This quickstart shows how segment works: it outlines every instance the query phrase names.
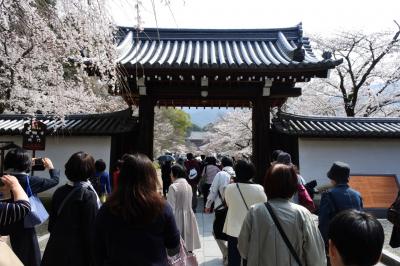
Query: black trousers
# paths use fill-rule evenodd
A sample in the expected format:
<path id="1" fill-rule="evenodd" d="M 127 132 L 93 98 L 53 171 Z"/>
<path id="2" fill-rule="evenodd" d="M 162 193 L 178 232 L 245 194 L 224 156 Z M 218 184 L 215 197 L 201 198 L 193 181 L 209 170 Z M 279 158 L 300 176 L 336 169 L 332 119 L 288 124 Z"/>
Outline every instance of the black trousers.
<path id="1" fill-rule="evenodd" d="M 197 212 L 197 184 L 190 184 L 192 188 L 192 206 L 193 212 Z"/>
<path id="2" fill-rule="evenodd" d="M 207 200 L 208 194 L 209 196 L 209 192 L 211 185 L 212 184 L 209 184 L 205 183 L 204 185 L 203 183 L 202 189 L 202 193 L 204 198 L 203 199 L 204 203 L 204 207 L 205 207 Z"/>
<path id="3" fill-rule="evenodd" d="M 35 228 L 23 228 L 23 224 L 19 223 L 18 230 L 16 230 L 10 234 L 10 241 L 13 251 L 25 266 L 40 266 L 41 257 L 38 240 L 37 240 Z"/>
<path id="4" fill-rule="evenodd" d="M 241 264 L 241 257 L 239 252 L 237 248 L 238 240 L 238 238 L 234 237 L 228 235 L 228 265 L 231 266 L 240 266 Z"/>

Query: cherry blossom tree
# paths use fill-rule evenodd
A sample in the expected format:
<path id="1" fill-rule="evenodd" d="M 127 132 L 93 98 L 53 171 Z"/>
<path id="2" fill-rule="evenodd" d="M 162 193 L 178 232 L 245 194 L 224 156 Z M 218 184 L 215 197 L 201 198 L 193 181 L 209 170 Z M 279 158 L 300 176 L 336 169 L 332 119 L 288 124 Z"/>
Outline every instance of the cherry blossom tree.
<path id="1" fill-rule="evenodd" d="M 191 125 L 190 116 L 186 113 L 180 109 L 168 108 L 155 108 L 154 131 L 154 154 L 159 155 L 163 154 L 167 150 L 171 152 L 184 153 L 188 152 L 193 150 L 193 146 L 189 143 L 185 142 L 186 134 Z"/>
<path id="2" fill-rule="evenodd" d="M 121 97 L 113 97 L 108 93 L 113 90 L 115 83 L 115 64 L 116 52 L 113 37 L 114 29 L 110 17 L 105 13 L 104 0 L 89 1 L 75 0 L 1 0 L 0 5 L 0 112 L 31 113 L 50 113 L 62 116 L 71 113 L 98 112 L 127 108 Z"/>
<path id="3" fill-rule="evenodd" d="M 251 110 L 245 109 L 237 109 L 223 115 L 209 127 L 207 137 L 207 143 L 201 147 L 202 151 L 207 154 L 211 154 L 215 153 L 238 156 L 246 155 L 250 155 L 252 151 L 252 129 Z"/>
<path id="4" fill-rule="evenodd" d="M 400 114 L 400 33 L 400 25 L 396 22 L 396 30 L 368 34 L 361 32 L 342 32 L 332 38 L 314 38 L 318 49 L 330 52 L 334 59 L 343 59 L 343 63 L 334 69 L 330 79 L 318 79 L 304 86 L 302 97 L 288 101 L 286 109 L 296 113 L 356 116 L 396 116 Z"/>

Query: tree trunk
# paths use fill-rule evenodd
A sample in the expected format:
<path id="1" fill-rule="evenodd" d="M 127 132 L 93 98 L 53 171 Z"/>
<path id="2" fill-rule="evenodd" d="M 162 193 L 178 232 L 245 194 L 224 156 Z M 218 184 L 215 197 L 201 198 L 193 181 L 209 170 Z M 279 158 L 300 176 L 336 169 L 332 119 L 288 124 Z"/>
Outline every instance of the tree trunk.
<path id="1" fill-rule="evenodd" d="M 345 110 L 347 117 L 354 117 L 355 115 L 354 106 L 345 106 Z"/>

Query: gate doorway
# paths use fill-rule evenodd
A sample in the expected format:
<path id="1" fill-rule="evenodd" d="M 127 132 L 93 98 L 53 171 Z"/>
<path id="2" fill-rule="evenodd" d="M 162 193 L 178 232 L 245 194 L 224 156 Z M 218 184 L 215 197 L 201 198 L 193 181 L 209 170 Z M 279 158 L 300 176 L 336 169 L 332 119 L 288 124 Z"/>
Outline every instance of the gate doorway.
<path id="1" fill-rule="evenodd" d="M 264 173 L 270 162 L 270 111 L 272 107 L 279 107 L 290 97 L 301 96 L 301 88 L 296 86 L 296 82 L 307 82 L 313 77 L 326 78 L 329 70 L 342 62 L 338 60 L 331 60 L 326 53 L 325 58 L 317 59 L 312 50 L 308 38 L 303 36 L 301 24 L 291 28 L 231 30 L 187 29 L 149 29 L 139 32 L 132 28 L 120 28 L 118 51 L 121 77 L 124 81 L 127 89 L 122 91 L 122 95 L 129 105 L 139 106 L 139 134 L 131 137 L 136 151 L 143 152 L 153 159 L 154 117 L 155 106 L 176 107 L 238 107 L 250 107 L 252 111 L 252 160 L 256 167 L 258 182 L 261 182 Z"/>

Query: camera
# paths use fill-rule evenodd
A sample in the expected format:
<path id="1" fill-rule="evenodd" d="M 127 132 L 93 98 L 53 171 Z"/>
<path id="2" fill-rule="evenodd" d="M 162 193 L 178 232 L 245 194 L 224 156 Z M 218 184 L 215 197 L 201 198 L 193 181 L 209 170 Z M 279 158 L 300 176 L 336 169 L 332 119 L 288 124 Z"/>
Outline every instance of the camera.
<path id="1" fill-rule="evenodd" d="M 34 158 L 33 161 L 31 170 L 34 171 L 41 171 L 45 170 L 45 168 L 43 158 Z"/>

